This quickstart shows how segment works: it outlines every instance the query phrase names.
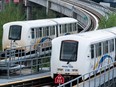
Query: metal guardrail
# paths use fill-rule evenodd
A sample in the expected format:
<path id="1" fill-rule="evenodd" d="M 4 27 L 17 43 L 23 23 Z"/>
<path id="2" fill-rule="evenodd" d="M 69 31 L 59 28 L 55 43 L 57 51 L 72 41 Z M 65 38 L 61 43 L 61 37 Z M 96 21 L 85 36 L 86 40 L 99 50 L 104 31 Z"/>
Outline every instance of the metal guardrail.
<path id="1" fill-rule="evenodd" d="M 58 86 L 59 87 L 74 87 L 72 86 L 77 87 L 115 87 L 116 85 L 116 69 L 115 64 L 116 66 L 116 61 L 114 62 L 113 62 L 101 68 L 90 72 L 76 78 L 70 81 Z"/>
<path id="2" fill-rule="evenodd" d="M 41 43 L 43 44 L 38 44 L 38 48 L 37 46 L 36 49 L 35 49 L 27 54 L 22 51 L 18 51 L 18 52 L 14 49 L 10 49 L 5 51 L 5 52 L 1 54 L 0 61 L 0 70 L 1 74 L 0 75 L 0 79 L 5 78 L 12 78 L 20 76 L 19 77 L 26 75 L 41 73 L 48 72 L 50 71 L 50 60 L 51 46 L 49 47 L 46 48 L 48 49 L 42 48 L 40 48 L 39 45 L 43 45 L 47 43 Z M 29 45 L 31 46 L 20 47 L 16 49 L 23 49 L 30 48 L 30 51 L 33 46 L 34 48 L 34 45 Z"/>

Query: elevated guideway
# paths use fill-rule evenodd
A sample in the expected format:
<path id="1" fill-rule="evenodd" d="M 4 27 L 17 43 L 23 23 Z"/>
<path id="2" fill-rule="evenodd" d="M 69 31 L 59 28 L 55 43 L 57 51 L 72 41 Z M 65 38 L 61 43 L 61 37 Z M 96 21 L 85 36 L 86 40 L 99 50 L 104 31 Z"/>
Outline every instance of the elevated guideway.
<path id="1" fill-rule="evenodd" d="M 33 81 L 38 79 L 42 80 L 40 79 L 49 78 L 50 78 L 50 72 L 46 72 L 46 73 L 35 74 L 33 75 L 23 76 L 16 78 L 4 79 L 0 79 L 0 87 L 4 87 L 8 86 L 13 87 L 11 86 L 16 87 L 13 85 L 24 83 L 31 81 Z M 30 85 L 32 84 L 31 82 Z M 21 87 L 23 86 L 18 86 Z M 28 82 L 28 84 L 29 84 L 29 83 Z"/>
<path id="2" fill-rule="evenodd" d="M 90 15 L 87 13 L 83 11 L 81 10 L 83 9 L 79 9 L 81 8 L 70 3 L 68 3 L 62 0 L 29 0 L 29 1 L 43 6 L 46 7 L 46 11 L 47 13 L 49 8 L 50 9 L 58 12 L 62 14 L 66 15 L 70 17 L 72 17 L 78 20 L 79 22 L 79 24 L 83 29 L 88 30 L 86 29 L 90 28 L 92 22 L 91 21 Z"/>
<path id="3" fill-rule="evenodd" d="M 79 21 L 79 25 L 84 29 L 84 31 L 88 30 L 91 26 L 92 24 L 93 26 L 93 31 L 95 28 L 95 31 L 98 27 L 98 24 L 99 18 L 103 17 L 101 16 L 106 16 L 108 14 L 112 12 L 111 9 L 112 8 L 105 7 L 101 5 L 91 1 L 85 0 L 29 0 L 29 2 L 32 2 L 43 6 L 46 7 L 46 11 L 47 13 L 49 8 L 50 9 L 58 12 L 65 15 L 75 18 Z M 89 15 L 92 14 L 94 15 Z"/>

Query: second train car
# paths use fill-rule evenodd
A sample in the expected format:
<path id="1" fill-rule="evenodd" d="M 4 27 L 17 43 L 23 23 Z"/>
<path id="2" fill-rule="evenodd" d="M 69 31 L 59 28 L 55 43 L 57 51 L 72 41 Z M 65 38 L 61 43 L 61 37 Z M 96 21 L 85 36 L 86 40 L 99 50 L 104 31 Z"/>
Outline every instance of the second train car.
<path id="1" fill-rule="evenodd" d="M 8 49 L 12 49 L 10 48 L 17 50 L 15 51 L 20 51 L 27 54 L 31 51 L 32 53 L 33 51 L 39 43 L 43 43 L 43 42 L 51 40 L 56 37 L 68 34 L 77 33 L 78 33 L 78 21 L 76 19 L 68 17 L 61 17 L 63 18 L 58 18 L 44 19 L 36 20 L 20 21 L 16 21 L 7 23 L 3 25 L 3 34 L 2 45 L 3 51 L 7 50 Z M 30 47 L 23 47 L 26 46 L 30 46 L 28 45 L 32 45 L 30 49 Z"/>
<path id="2" fill-rule="evenodd" d="M 78 75 L 82 75 L 94 70 L 98 70 L 99 73 L 99 68 L 104 66 L 114 61 L 115 61 L 116 53 L 116 27 L 114 27 L 112 28 L 106 29 L 93 31 L 77 34 L 75 34 L 64 36 L 59 37 L 52 40 L 52 47 L 51 64 L 51 77 L 54 78 L 59 74 L 60 74 L 63 76 L 77 77 Z"/>

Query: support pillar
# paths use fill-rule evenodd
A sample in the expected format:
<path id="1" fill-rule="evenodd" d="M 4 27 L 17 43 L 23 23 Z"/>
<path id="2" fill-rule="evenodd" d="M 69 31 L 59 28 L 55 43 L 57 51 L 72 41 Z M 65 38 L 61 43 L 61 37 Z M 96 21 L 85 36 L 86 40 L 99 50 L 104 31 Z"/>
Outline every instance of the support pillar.
<path id="1" fill-rule="evenodd" d="M 49 4 L 48 6 L 49 3 L 49 0 L 47 0 L 46 5 L 46 15 L 48 15 Z"/>
<path id="2" fill-rule="evenodd" d="M 30 14 L 31 8 L 29 5 L 29 1 L 27 0 L 24 1 L 24 2 L 26 9 L 26 20 L 32 19 L 30 17 L 30 16 L 31 12 Z"/>

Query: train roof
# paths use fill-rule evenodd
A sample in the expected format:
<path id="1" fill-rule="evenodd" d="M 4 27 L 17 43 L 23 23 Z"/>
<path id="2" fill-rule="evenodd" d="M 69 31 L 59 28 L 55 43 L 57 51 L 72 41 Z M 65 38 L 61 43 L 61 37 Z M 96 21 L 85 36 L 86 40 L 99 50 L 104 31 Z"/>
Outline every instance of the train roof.
<path id="1" fill-rule="evenodd" d="M 7 25 L 5 26 L 10 25 L 18 25 L 27 26 L 28 24 L 28 27 L 37 27 L 50 26 L 60 24 L 68 23 L 77 22 L 77 20 L 73 18 L 65 17 L 61 18 L 57 18 L 45 19 L 34 20 L 22 21 L 17 21 L 11 22 L 4 24 L 4 26 Z"/>
<path id="2" fill-rule="evenodd" d="M 108 38 L 109 38 L 113 36 L 115 33 L 116 35 L 116 27 L 111 27 L 113 28 L 102 29 L 94 31 L 87 32 L 78 34 L 77 36 L 80 36 L 82 38 L 94 40 L 101 39 L 105 38 L 103 39 Z"/>
<path id="3" fill-rule="evenodd" d="M 7 25 L 5 26 L 10 25 L 18 25 L 32 27 L 37 27 L 42 26 L 40 27 L 44 26 L 48 26 L 49 24 L 49 26 L 54 25 L 56 25 L 56 23 L 48 19 L 42 19 L 40 20 L 35 20 L 21 21 L 17 21 L 11 22 L 4 24 L 4 26 Z"/>
<path id="4" fill-rule="evenodd" d="M 100 30 L 86 32 L 82 33 L 69 35 L 65 36 L 57 37 L 60 39 L 56 39 L 56 41 L 61 40 L 72 40 L 83 41 L 96 42 L 102 40 L 106 40 L 108 38 L 116 37 L 116 27 L 112 27 L 114 28 L 111 28 Z"/>
<path id="5" fill-rule="evenodd" d="M 64 17 L 62 18 L 57 18 L 51 19 L 54 21 L 58 23 L 59 24 L 70 23 L 77 22 L 77 20 L 73 18 L 68 17 Z"/>

